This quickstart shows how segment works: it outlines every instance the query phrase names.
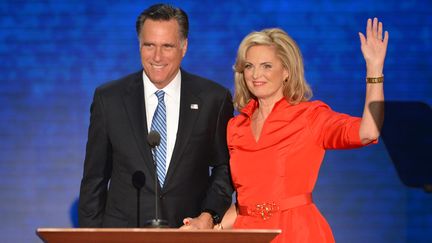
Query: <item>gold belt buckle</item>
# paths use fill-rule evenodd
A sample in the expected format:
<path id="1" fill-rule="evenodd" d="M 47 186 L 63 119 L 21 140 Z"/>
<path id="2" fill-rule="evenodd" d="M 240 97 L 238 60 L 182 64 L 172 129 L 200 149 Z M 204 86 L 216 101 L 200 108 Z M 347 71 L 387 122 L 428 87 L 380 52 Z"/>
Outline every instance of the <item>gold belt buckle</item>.
<path id="1" fill-rule="evenodd" d="M 249 213 L 250 215 L 259 216 L 264 220 L 266 220 L 272 217 L 273 213 L 279 211 L 279 207 L 276 203 L 272 202 L 273 203 L 268 203 L 256 204 L 254 209 L 251 209 Z"/>

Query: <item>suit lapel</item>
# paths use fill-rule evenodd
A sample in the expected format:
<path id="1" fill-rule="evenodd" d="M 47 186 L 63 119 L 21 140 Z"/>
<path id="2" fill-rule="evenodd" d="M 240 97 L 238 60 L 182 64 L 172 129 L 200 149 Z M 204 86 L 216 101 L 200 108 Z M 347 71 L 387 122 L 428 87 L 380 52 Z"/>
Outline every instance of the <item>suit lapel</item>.
<path id="1" fill-rule="evenodd" d="M 144 96 L 144 91 L 142 77 L 142 72 L 135 74 L 131 83 L 127 89 L 123 97 L 124 104 L 126 109 L 133 132 L 136 141 L 148 171 L 154 171 L 151 152 L 146 140 L 148 132 L 146 117 L 145 103 Z M 154 173 L 148 173 L 152 175 L 154 181 Z"/>
<path id="2" fill-rule="evenodd" d="M 201 100 L 197 95 L 197 91 L 194 92 L 195 88 L 190 82 L 187 73 L 182 71 L 181 93 L 180 100 L 180 104 L 179 121 L 177 134 L 174 148 L 170 164 L 165 179 L 165 185 L 169 185 L 172 176 L 179 164 L 180 160 L 192 133 L 194 129 L 196 119 L 197 119 L 202 105 Z M 166 187 L 164 185 L 164 190 Z"/>

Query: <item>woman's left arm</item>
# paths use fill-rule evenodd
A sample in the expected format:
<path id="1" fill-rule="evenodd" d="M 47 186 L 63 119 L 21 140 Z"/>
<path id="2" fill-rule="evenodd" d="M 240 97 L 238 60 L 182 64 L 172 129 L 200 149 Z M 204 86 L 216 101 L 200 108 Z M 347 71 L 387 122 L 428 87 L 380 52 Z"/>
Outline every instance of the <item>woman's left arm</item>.
<path id="1" fill-rule="evenodd" d="M 359 131 L 359 134 L 362 144 L 367 144 L 377 139 L 380 133 L 384 118 L 384 111 L 383 70 L 389 36 L 387 31 L 383 32 L 383 27 L 382 22 L 379 22 L 377 18 L 372 19 L 374 20 L 368 19 L 366 29 L 366 36 L 361 33 L 359 33 L 361 44 L 361 50 L 366 63 L 366 95 L 364 109 Z"/>

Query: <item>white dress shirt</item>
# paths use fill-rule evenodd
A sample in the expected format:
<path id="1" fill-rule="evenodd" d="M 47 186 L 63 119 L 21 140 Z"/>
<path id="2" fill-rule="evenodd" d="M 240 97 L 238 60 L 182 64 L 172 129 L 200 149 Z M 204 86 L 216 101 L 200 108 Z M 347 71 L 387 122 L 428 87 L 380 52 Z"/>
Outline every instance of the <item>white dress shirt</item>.
<path id="1" fill-rule="evenodd" d="M 181 74 L 180 69 L 177 74 L 171 82 L 167 86 L 162 89 L 165 93 L 164 100 L 166 108 L 167 134 L 167 144 L 166 165 L 165 167 L 167 171 L 172 157 L 172 153 L 175 145 L 178 126 L 180 107 L 180 101 L 181 79 Z M 155 94 L 156 91 L 159 90 L 149 79 L 143 70 L 143 79 L 144 89 L 145 105 L 147 122 L 148 132 L 150 132 L 151 125 L 154 113 L 158 104 L 158 100 Z"/>

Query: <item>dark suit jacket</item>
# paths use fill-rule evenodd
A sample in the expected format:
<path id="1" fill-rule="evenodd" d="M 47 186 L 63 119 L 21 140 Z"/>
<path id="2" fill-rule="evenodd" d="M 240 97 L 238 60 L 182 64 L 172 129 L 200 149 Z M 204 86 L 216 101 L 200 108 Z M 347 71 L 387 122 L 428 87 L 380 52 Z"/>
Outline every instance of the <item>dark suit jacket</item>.
<path id="1" fill-rule="evenodd" d="M 131 179 L 134 172 L 138 170 L 145 174 L 145 186 L 141 189 L 140 222 L 155 218 L 154 183 L 155 175 L 151 152 L 146 140 L 148 132 L 145 110 L 142 71 L 139 71 L 123 78 L 106 84 L 96 89 L 91 109 L 91 114 L 83 177 L 81 183 L 79 206 L 79 227 L 136 227 L 137 195 Z M 159 197 L 160 218 L 168 220 L 170 227 L 180 227 L 184 217 L 196 217 L 205 209 L 210 209 L 222 216 L 230 204 L 233 191 L 229 171 L 229 156 L 226 143 L 226 124 L 233 114 L 233 109 L 230 92 L 218 84 L 181 70 L 181 90 L 180 113 L 177 136 L 175 146 L 164 184 Z M 199 109 L 191 109 L 191 104 L 197 104 Z M 209 177 L 209 167 L 213 167 L 211 175 Z"/>

